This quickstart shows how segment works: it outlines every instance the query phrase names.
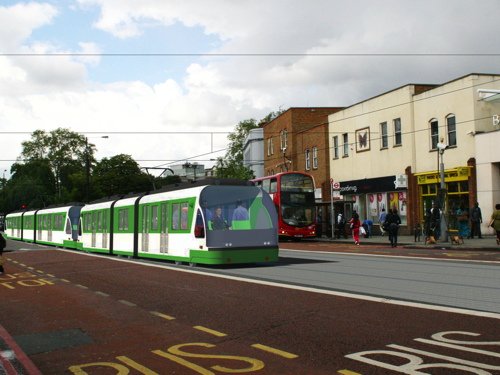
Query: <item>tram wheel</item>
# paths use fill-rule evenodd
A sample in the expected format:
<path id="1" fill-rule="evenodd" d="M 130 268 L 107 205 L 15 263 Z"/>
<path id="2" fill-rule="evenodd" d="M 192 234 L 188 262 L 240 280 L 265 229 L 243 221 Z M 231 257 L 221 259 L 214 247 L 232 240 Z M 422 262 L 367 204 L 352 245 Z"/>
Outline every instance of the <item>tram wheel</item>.
<path id="1" fill-rule="evenodd" d="M 175 261 L 175 265 L 182 265 L 182 261 Z"/>
<path id="2" fill-rule="evenodd" d="M 197 263 L 191 262 L 189 264 L 190 267 L 196 267 L 197 265 Z"/>

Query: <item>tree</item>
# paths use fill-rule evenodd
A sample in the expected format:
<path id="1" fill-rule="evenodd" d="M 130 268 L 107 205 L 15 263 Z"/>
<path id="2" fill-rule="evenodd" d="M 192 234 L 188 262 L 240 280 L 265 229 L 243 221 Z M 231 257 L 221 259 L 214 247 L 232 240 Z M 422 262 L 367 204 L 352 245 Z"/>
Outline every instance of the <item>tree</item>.
<path id="1" fill-rule="evenodd" d="M 236 127 L 235 132 L 228 134 L 229 147 L 225 157 L 218 157 L 215 167 L 216 171 L 216 177 L 221 178 L 233 178 L 247 180 L 255 178 L 253 171 L 248 167 L 244 166 L 243 159 L 244 161 L 243 149 L 245 140 L 251 130 L 259 127 L 255 119 L 248 119 L 240 122 Z M 266 123 L 271 121 L 283 113 L 285 111 L 280 109 L 278 112 L 271 112 L 258 123 Z"/>
<path id="2" fill-rule="evenodd" d="M 151 184 L 148 175 L 144 172 L 142 172 L 138 164 L 130 155 L 121 154 L 108 158 L 103 158 L 95 167 L 93 173 L 93 185 L 97 193 L 100 193 L 100 196 L 110 196 L 120 194 L 125 194 L 133 192 L 141 192 L 151 190 Z"/>
<path id="3" fill-rule="evenodd" d="M 73 132 L 68 129 L 59 128 L 47 134 L 44 130 L 37 130 L 31 134 L 31 140 L 22 142 L 23 148 L 20 159 L 31 161 L 43 160 L 47 161 L 55 177 L 55 184 L 58 200 L 62 201 L 63 197 L 63 187 L 67 181 L 63 181 L 62 176 L 66 177 L 74 173 L 74 169 L 83 170 L 87 164 L 90 169 L 93 162 L 95 162 L 94 153 L 96 150 L 95 145 L 89 144 L 87 139 L 84 135 Z M 67 170 L 64 174 L 63 171 L 65 169 L 72 168 L 72 173 Z"/>
<path id="4" fill-rule="evenodd" d="M 55 203 L 54 199 L 55 195 L 55 179 L 51 168 L 46 160 L 33 160 L 23 164 L 17 163 L 13 164 L 11 171 L 12 175 L 10 180 L 6 182 L 5 191 L 5 212 L 17 211 L 23 204 L 28 208 L 34 208 L 43 207 Z"/>
<path id="5" fill-rule="evenodd" d="M 250 168 L 243 165 L 243 150 L 244 142 L 251 129 L 257 128 L 258 126 L 255 119 L 248 119 L 240 122 L 236 127 L 235 132 L 228 134 L 229 143 L 229 147 L 224 158 L 220 157 L 217 159 L 216 166 L 216 177 L 221 178 L 233 178 L 247 180 L 254 178 L 253 172 Z"/>

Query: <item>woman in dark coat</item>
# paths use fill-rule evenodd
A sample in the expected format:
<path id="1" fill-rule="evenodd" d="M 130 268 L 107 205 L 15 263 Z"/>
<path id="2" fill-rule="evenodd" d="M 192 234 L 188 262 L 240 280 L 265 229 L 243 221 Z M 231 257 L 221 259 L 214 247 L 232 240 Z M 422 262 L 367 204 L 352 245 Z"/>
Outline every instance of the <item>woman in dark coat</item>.
<path id="1" fill-rule="evenodd" d="M 391 247 L 397 247 L 399 225 L 401 224 L 401 220 L 398 214 L 396 209 L 393 209 L 392 215 L 388 218 L 389 224 L 389 234 L 391 242 Z"/>

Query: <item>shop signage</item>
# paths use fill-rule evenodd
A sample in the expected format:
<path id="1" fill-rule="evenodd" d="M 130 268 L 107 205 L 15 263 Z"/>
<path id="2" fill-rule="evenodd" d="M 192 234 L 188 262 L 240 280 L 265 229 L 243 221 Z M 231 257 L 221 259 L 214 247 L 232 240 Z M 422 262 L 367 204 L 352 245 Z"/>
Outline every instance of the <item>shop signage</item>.
<path id="1" fill-rule="evenodd" d="M 396 176 L 391 176 L 368 179 L 357 180 L 342 182 L 340 182 L 340 194 L 343 195 L 375 193 L 388 191 L 401 190 L 407 190 L 407 178 L 405 185 L 400 178 L 401 183 L 397 183 L 397 178 L 401 176 L 408 177 L 405 175 L 394 175 Z"/>
<path id="2" fill-rule="evenodd" d="M 470 175 L 470 171 L 471 167 L 465 166 L 445 171 L 445 182 L 462 181 L 467 180 Z M 418 180 L 418 184 L 431 184 L 436 183 L 436 184 L 440 182 L 440 174 L 436 172 L 427 173 L 417 174 Z"/>

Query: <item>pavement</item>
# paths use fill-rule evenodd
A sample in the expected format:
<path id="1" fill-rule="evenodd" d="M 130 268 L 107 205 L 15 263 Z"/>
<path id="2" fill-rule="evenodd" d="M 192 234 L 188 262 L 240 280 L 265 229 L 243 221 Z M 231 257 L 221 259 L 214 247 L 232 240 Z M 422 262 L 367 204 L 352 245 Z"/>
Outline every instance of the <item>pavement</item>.
<path id="1" fill-rule="evenodd" d="M 487 250 L 500 251 L 500 246 L 496 242 L 496 236 L 483 236 L 480 238 L 475 237 L 470 239 L 464 238 L 461 244 L 452 243 L 448 237 L 448 241 L 438 240 L 436 244 L 426 244 L 425 239 L 421 238 L 419 239 L 409 235 L 404 235 L 402 236 L 398 236 L 398 246 L 406 248 L 425 249 L 468 250 L 474 249 L 479 250 Z M 371 244 L 376 245 L 390 245 L 388 236 L 375 235 L 369 238 L 360 237 L 360 243 L 363 245 Z M 353 244 L 353 240 L 352 237 L 337 239 L 323 236 L 314 238 L 315 241 L 343 244 Z"/>

